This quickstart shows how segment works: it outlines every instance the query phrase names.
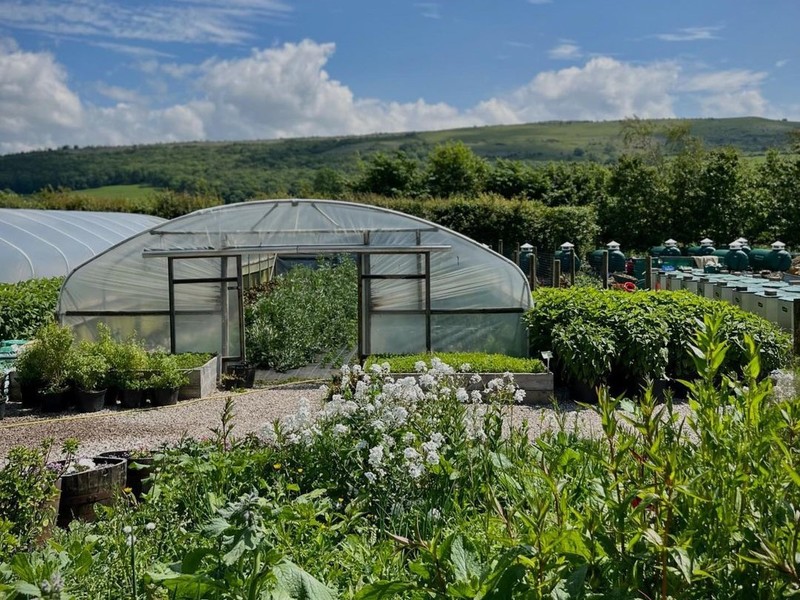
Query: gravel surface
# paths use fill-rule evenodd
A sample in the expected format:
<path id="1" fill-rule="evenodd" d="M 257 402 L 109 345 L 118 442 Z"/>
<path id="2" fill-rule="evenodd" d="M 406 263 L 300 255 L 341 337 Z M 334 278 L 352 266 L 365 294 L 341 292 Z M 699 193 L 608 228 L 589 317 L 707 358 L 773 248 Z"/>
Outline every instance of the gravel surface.
<path id="1" fill-rule="evenodd" d="M 45 415 L 11 408 L 4 420 L 0 421 L 0 463 L 4 460 L 9 450 L 17 445 L 36 446 L 43 438 L 54 437 L 56 450 L 66 438 L 75 437 L 80 441 L 79 455 L 88 457 L 107 451 L 141 448 L 153 448 L 165 443 L 174 443 L 185 437 L 201 438 L 212 435 L 210 429 L 219 425 L 219 418 L 227 397 L 233 395 L 236 402 L 233 434 L 238 437 L 257 431 L 275 420 L 296 412 L 302 398 L 308 399 L 313 406 L 318 406 L 323 396 L 318 385 L 308 386 L 295 385 L 255 390 L 241 394 L 221 393 L 208 398 L 180 402 L 176 405 L 139 410 L 108 409 L 92 414 L 67 413 L 54 415 Z M 535 437 L 543 431 L 557 428 L 556 410 L 549 406 L 514 406 L 509 418 L 517 426 L 527 419 L 531 438 Z M 600 420 L 594 412 L 583 408 L 560 395 L 559 410 L 566 415 L 566 426 L 588 436 L 601 435 Z M 686 402 L 675 402 L 675 411 L 683 417 L 691 411 Z"/>
<path id="2" fill-rule="evenodd" d="M 212 435 L 210 429 L 219 426 L 221 413 L 227 396 L 233 396 L 236 402 L 233 435 L 239 437 L 258 430 L 277 419 L 296 412 L 303 397 L 314 403 L 320 403 L 322 396 L 318 386 L 302 387 L 297 386 L 257 390 L 239 394 L 227 392 L 197 400 L 181 401 L 177 405 L 136 410 L 106 409 L 95 413 L 83 414 L 73 412 L 48 415 L 11 408 L 0 424 L 0 461 L 4 460 L 10 449 L 16 446 L 36 446 L 43 439 L 51 437 L 55 440 L 54 449 L 58 449 L 66 438 L 75 437 L 80 441 L 79 455 L 90 457 L 101 452 L 125 449 L 152 448 L 164 443 L 174 443 L 185 437 L 203 438 Z M 55 452 L 51 458 L 59 458 Z"/>

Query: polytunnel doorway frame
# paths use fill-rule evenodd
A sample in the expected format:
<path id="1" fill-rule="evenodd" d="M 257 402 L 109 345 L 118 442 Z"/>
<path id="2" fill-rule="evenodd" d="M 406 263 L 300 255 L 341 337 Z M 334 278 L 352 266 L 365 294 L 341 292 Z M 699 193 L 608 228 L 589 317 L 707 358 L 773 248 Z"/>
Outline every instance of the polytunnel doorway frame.
<path id="1" fill-rule="evenodd" d="M 188 312 L 176 310 L 175 285 L 190 284 L 219 284 L 222 288 L 220 309 L 221 329 L 220 370 L 227 363 L 242 361 L 246 356 L 246 343 L 243 294 L 243 256 L 264 255 L 287 256 L 353 254 L 357 256 L 358 300 L 357 350 L 360 361 L 371 355 L 371 315 L 423 315 L 424 321 L 425 352 L 432 352 L 431 315 L 436 314 L 456 314 L 490 312 L 498 312 L 498 309 L 431 309 L 431 252 L 447 252 L 453 248 L 449 245 L 421 245 L 421 229 L 397 228 L 383 231 L 413 231 L 416 235 L 417 244 L 412 246 L 370 246 L 370 230 L 363 231 L 364 243 L 360 245 L 340 245 L 336 244 L 279 246 L 275 245 L 235 246 L 217 250 L 177 250 L 143 249 L 142 257 L 167 258 L 169 294 L 170 350 L 174 354 L 178 348 L 178 336 L 177 317 Z M 372 307 L 371 283 L 378 280 L 396 280 L 419 281 L 424 291 L 419 298 L 419 307 L 415 309 L 376 309 Z M 175 279 L 175 260 L 190 260 L 196 258 L 221 258 L 221 277 Z M 371 273 L 370 258 L 374 254 L 389 255 L 403 255 L 412 254 L 418 256 L 416 273 Z M 238 311 L 237 322 L 239 345 L 239 355 L 227 354 L 231 333 L 228 294 L 233 288 L 228 287 L 231 282 L 236 282 Z M 236 276 L 225 274 L 228 258 L 235 258 Z M 514 312 L 521 312 L 515 309 L 507 309 Z"/>

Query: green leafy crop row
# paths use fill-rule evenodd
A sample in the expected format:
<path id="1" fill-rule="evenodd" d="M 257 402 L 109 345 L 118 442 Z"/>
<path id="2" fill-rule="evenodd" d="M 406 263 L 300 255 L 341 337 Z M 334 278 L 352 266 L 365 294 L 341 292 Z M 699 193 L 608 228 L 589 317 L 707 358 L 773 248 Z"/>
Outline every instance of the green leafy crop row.
<path id="1" fill-rule="evenodd" d="M 6 284 L 0 283 L 0 340 L 11 339 L 29 339 L 43 325 L 54 318 L 60 287 L 63 281 L 62 276 L 53 278 L 35 279 L 12 284 Z"/>
<path id="2" fill-rule="evenodd" d="M 528 359 L 496 354 L 474 353 L 456 353 L 438 352 L 430 354 L 400 355 L 377 355 L 368 358 L 365 364 L 367 369 L 374 364 L 380 365 L 387 363 L 393 373 L 413 373 L 417 371 L 416 364 L 421 361 L 425 363 L 427 368 L 431 368 L 431 359 L 435 357 L 459 370 L 463 364 L 469 366 L 468 372 L 481 373 L 543 373 L 546 367 L 537 359 Z"/>
<path id="3" fill-rule="evenodd" d="M 608 381 L 612 374 L 635 383 L 643 383 L 645 379 L 690 379 L 694 372 L 694 365 L 688 352 L 693 333 L 706 315 L 719 316 L 722 320 L 721 332 L 731 345 L 721 370 L 739 372 L 745 363 L 744 336 L 750 334 L 759 348 L 761 363 L 767 372 L 786 365 L 790 355 L 790 338 L 770 322 L 727 303 L 706 299 L 687 292 L 644 292 L 604 291 L 588 288 L 541 288 L 533 294 L 534 306 L 525 316 L 532 351 L 553 350 L 557 366 L 569 379 L 591 385 Z"/>

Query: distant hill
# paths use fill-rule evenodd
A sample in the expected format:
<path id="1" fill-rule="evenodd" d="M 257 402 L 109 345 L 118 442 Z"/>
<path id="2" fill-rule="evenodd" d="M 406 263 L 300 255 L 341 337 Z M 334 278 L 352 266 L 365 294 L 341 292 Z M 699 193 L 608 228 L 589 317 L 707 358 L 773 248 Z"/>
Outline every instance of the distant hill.
<path id="1" fill-rule="evenodd" d="M 505 158 L 528 162 L 581 161 L 612 162 L 623 152 L 622 121 L 582 122 L 571 121 L 502 126 L 491 126 L 427 132 L 261 141 L 180 143 L 115 147 L 75 147 L 0 156 L 0 188 L 26 195 L 49 186 L 76 190 L 119 185 L 141 185 L 189 191 L 216 191 L 230 201 L 261 194 L 270 196 L 299 193 L 319 169 L 327 167 L 348 176 L 357 172 L 359 160 L 378 152 L 402 151 L 421 160 L 437 145 L 449 141 L 462 141 L 480 156 L 489 159 Z M 786 149 L 789 144 L 789 133 L 800 128 L 800 123 L 756 118 L 732 118 L 728 119 L 697 119 L 680 121 L 691 125 L 691 134 L 701 139 L 707 147 L 732 146 L 748 156 L 759 156 L 769 148 Z M 671 121 L 652 121 L 657 127 Z"/>

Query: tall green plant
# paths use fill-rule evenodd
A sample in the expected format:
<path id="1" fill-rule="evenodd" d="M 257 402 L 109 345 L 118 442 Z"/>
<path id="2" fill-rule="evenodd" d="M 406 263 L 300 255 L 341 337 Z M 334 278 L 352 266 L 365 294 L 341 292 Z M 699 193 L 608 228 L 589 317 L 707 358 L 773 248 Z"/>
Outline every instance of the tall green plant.
<path id="1" fill-rule="evenodd" d="M 330 355 L 355 344 L 357 324 L 357 280 L 355 263 L 348 257 L 337 263 L 321 260 L 315 269 L 299 266 L 273 281 L 265 293 L 246 306 L 245 315 L 248 344 L 248 358 L 255 363 L 282 371 L 308 364 L 317 359 L 330 360 Z"/>

